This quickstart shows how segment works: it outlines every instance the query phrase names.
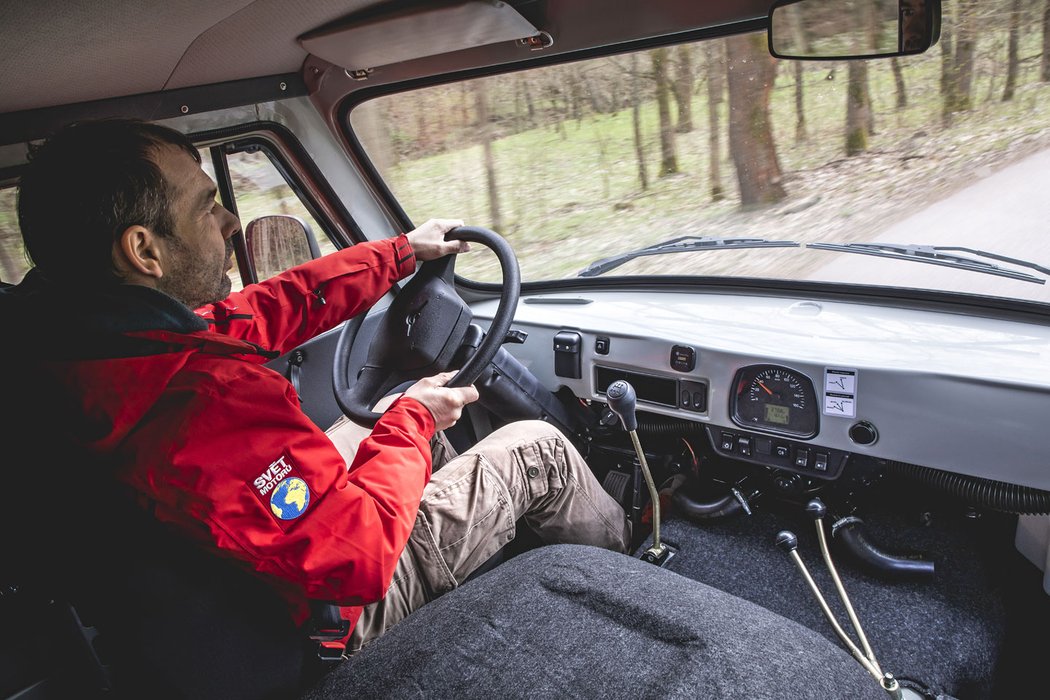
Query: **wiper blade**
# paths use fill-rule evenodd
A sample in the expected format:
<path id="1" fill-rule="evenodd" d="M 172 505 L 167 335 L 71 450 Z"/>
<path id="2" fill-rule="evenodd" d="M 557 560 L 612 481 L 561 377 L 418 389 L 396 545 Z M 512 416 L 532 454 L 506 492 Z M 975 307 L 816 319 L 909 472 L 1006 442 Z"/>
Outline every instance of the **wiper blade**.
<path id="1" fill-rule="evenodd" d="M 847 244 L 827 243 L 806 243 L 807 248 L 862 254 L 920 262 L 1000 276 L 1040 284 L 1046 284 L 1044 279 L 1022 272 L 1001 267 L 981 260 L 939 252 L 944 251 L 962 252 L 1033 269 L 1046 275 L 1050 275 L 1050 269 L 1034 263 L 971 248 L 951 246 L 933 246 L 875 243 L 851 243 Z"/>
<path id="2" fill-rule="evenodd" d="M 577 273 L 577 277 L 594 277 L 620 266 L 633 259 L 640 257 L 672 253 L 708 250 L 717 250 L 770 247 L 799 247 L 799 242 L 783 240 L 768 240 L 760 238 L 718 238 L 702 236 L 684 236 L 592 262 L 585 268 Z"/>

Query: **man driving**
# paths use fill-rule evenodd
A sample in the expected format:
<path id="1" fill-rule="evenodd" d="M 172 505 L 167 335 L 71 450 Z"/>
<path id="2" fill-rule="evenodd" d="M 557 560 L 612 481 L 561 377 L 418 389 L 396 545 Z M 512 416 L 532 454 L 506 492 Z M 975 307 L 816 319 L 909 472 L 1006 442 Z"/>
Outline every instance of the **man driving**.
<path id="1" fill-rule="evenodd" d="M 622 508 L 599 485 L 579 453 L 556 429 L 537 420 L 504 426 L 444 465 L 432 465 L 431 438 L 458 422 L 465 405 L 478 398 L 474 387 L 446 388 L 452 372 L 422 379 L 403 392 L 361 442 L 339 434 L 356 427 L 342 420 L 327 432 L 310 421 L 289 381 L 263 364 L 369 308 L 422 261 L 465 251 L 465 245 L 443 237 L 461 221 L 436 219 L 397 237 L 357 244 L 231 294 L 232 236 L 241 229 L 236 217 L 215 201 L 216 186 L 201 168 L 199 152 L 183 134 L 161 126 L 132 120 L 100 120 L 67 126 L 33 151 L 21 179 L 17 212 L 25 247 L 34 264 L 23 283 L 0 298 L 0 313 L 27 330 L 36 350 L 19 371 L 35 373 L 56 412 L 47 428 L 86 454 L 102 458 L 111 471 L 97 477 L 127 488 L 153 516 L 214 552 L 234 558 L 272 584 L 288 602 L 297 622 L 307 620 L 310 600 L 336 601 L 352 627 L 346 646 L 351 653 L 426 602 L 456 587 L 515 536 L 515 523 L 522 517 L 544 543 L 582 543 L 624 552 L 630 544 L 630 530 Z"/>

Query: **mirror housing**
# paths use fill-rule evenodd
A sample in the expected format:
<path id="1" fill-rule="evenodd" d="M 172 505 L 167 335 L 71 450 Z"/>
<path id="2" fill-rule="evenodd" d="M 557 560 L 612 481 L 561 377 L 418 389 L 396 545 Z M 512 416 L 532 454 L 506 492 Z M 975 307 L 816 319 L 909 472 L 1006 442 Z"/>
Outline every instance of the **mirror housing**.
<path id="1" fill-rule="evenodd" d="M 299 217 L 284 215 L 271 215 L 257 218 L 251 221 L 245 229 L 245 242 L 249 264 L 255 272 L 259 281 L 264 280 L 297 265 L 320 257 L 319 245 L 309 224 Z"/>
<path id="2" fill-rule="evenodd" d="M 879 58 L 920 54 L 934 45 L 940 36 L 941 0 L 777 0 L 771 7 L 768 20 L 768 40 L 770 53 L 777 58 L 801 60 L 837 60 Z"/>

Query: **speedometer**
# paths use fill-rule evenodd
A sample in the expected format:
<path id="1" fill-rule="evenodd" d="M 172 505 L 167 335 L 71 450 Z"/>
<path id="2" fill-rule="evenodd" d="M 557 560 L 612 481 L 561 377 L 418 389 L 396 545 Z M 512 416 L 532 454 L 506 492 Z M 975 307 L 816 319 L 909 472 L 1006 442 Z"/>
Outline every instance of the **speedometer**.
<path id="1" fill-rule="evenodd" d="M 733 421 L 740 426 L 800 437 L 811 437 L 817 434 L 818 413 L 815 394 L 812 383 L 806 376 L 792 369 L 775 365 L 755 365 L 740 369 L 735 376 L 731 412 Z"/>

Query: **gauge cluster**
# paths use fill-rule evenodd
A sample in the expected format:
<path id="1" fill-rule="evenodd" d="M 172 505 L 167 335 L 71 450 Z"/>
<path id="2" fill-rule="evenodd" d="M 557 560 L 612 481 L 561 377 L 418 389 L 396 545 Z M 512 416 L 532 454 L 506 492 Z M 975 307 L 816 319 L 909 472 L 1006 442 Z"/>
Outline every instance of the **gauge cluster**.
<path id="1" fill-rule="evenodd" d="M 786 367 L 769 364 L 760 364 L 741 368 L 734 377 L 731 399 L 731 418 L 738 426 L 780 435 L 807 438 L 815 436 L 819 428 L 819 410 L 813 384 L 806 375 Z"/>

